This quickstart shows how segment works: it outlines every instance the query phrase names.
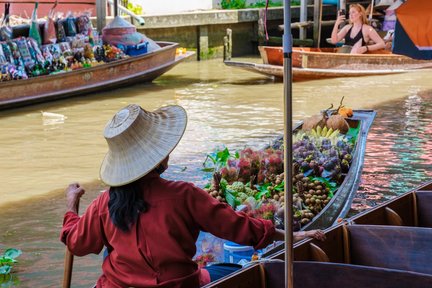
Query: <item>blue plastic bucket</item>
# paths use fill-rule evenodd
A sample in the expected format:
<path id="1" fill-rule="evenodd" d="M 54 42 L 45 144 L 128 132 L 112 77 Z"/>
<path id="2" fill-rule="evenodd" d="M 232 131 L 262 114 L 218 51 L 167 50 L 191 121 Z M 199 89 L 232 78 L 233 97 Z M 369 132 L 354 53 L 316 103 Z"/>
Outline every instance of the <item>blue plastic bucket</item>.
<path id="1" fill-rule="evenodd" d="M 255 250 L 252 246 L 244 246 L 233 242 L 227 241 L 224 245 L 224 261 L 226 262 L 233 263 L 237 263 L 241 260 L 244 259 L 251 262 L 251 258 Z"/>
<path id="2" fill-rule="evenodd" d="M 323 0 L 323 4 L 328 4 L 337 5 L 339 4 L 339 0 Z"/>

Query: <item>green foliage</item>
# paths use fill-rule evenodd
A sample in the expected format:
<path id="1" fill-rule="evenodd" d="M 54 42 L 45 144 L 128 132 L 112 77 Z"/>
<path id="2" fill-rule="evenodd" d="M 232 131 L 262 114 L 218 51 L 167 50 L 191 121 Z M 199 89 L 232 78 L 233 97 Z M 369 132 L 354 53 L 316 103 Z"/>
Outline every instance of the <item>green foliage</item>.
<path id="1" fill-rule="evenodd" d="M 137 15 L 141 15 L 143 14 L 143 10 L 141 5 L 137 4 L 132 4 L 134 3 L 129 2 L 127 6 L 127 9 Z"/>
<path id="2" fill-rule="evenodd" d="M 218 171 L 223 167 L 227 166 L 227 161 L 232 158 L 237 159 L 239 158 L 239 154 L 237 151 L 234 155 L 229 152 L 228 148 L 226 148 L 222 150 L 217 150 L 211 154 L 207 154 L 206 158 L 203 163 L 204 169 L 203 167 L 202 171 L 207 172 L 214 172 Z"/>
<path id="3" fill-rule="evenodd" d="M 360 126 L 360 124 L 356 127 L 352 128 L 350 127 L 346 135 L 348 136 L 349 140 L 352 144 L 354 144 L 358 141 L 357 140 L 359 133 L 361 124 Z"/>
<path id="4" fill-rule="evenodd" d="M 252 8 L 262 8 L 266 6 L 266 1 L 264 0 L 260 0 L 253 4 L 250 4 L 249 7 Z M 268 6 L 269 7 L 278 7 L 283 6 L 283 2 L 281 1 L 274 2 L 270 0 Z"/>
<path id="5" fill-rule="evenodd" d="M 247 5 L 246 4 L 246 0 L 222 0 L 220 4 L 222 9 L 234 9 L 255 8 L 264 8 L 266 5 L 266 0 L 259 0 L 254 3 Z M 281 1 L 273 1 L 269 0 L 268 7 L 279 7 L 283 6 L 283 2 Z M 300 5 L 300 1 L 298 0 L 291 0 L 291 5 L 294 6 L 298 6 Z"/>
<path id="6" fill-rule="evenodd" d="M 223 10 L 224 9 L 242 9 L 246 8 L 246 0 L 222 0 L 220 4 Z"/>
<path id="7" fill-rule="evenodd" d="M 12 268 L 14 263 L 17 263 L 17 260 L 14 259 L 18 257 L 22 254 L 22 251 L 17 249 L 12 248 L 5 250 L 4 254 L 0 255 L 0 287 L 16 287 L 18 283 L 19 285 L 19 280 L 11 275 Z"/>

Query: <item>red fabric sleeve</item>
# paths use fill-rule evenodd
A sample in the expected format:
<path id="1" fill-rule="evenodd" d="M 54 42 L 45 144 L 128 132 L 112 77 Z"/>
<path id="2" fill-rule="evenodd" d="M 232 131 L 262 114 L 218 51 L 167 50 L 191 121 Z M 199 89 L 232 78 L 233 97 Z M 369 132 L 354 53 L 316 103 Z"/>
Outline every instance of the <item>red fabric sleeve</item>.
<path id="1" fill-rule="evenodd" d="M 274 224 L 269 220 L 251 218 L 242 212 L 236 212 L 228 204 L 220 202 L 201 189 L 193 186 L 193 190 L 188 193 L 186 199 L 189 210 L 196 222 L 200 225 L 200 229 L 210 233 L 218 237 L 243 245 L 254 246 L 255 249 L 261 249 L 272 243 L 275 232 Z"/>
<path id="2" fill-rule="evenodd" d="M 99 254 L 103 247 L 103 238 L 100 232 L 101 229 L 97 206 L 97 199 L 91 203 L 82 217 L 72 212 L 67 212 L 64 216 L 63 227 L 61 231 L 60 240 L 67 245 L 68 249 L 76 256 L 83 256 L 92 253 Z"/>

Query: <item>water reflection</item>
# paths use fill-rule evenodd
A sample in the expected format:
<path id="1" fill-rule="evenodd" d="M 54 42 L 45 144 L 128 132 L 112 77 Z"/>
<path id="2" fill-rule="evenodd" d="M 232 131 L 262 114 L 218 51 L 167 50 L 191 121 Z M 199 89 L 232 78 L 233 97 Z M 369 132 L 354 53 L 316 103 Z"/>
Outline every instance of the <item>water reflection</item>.
<path id="1" fill-rule="evenodd" d="M 369 134 L 361 186 L 354 201 L 352 209 L 363 210 L 375 205 L 380 202 L 407 191 L 421 183 L 432 178 L 432 132 L 432 120 L 430 113 L 432 106 L 432 91 L 424 93 L 413 92 L 404 99 L 390 102 L 379 106 L 376 120 Z"/>
<path id="2" fill-rule="evenodd" d="M 58 240 L 64 208 L 63 190 L 67 183 L 78 180 L 85 186 L 87 191 L 81 205 L 82 210 L 105 188 L 98 179 L 99 165 L 107 149 L 102 133 L 104 125 L 115 112 L 129 103 L 137 103 L 152 111 L 161 105 L 176 104 L 184 106 L 188 113 L 188 126 L 184 137 L 172 155 L 171 165 L 166 174 L 167 178 L 192 181 L 200 185 L 205 184 L 207 176 L 200 171 L 205 154 L 225 144 L 231 149 L 239 149 L 249 145 L 257 148 L 265 146 L 283 132 L 283 84 L 251 73 L 227 67 L 219 61 L 183 63 L 153 83 L 137 85 L 117 90 L 8 111 L 2 111 L 0 115 L 0 165 L 1 197 L 0 248 L 17 247 L 24 251 L 16 268 L 22 287 L 59 287 L 62 279 L 64 246 Z M 402 192 L 431 177 L 432 150 L 431 143 L 432 120 L 428 113 L 431 109 L 432 94 L 422 92 L 432 89 L 432 74 L 420 71 L 415 73 L 380 77 L 346 78 L 295 83 L 293 87 L 293 106 L 295 121 L 303 118 L 340 101 L 342 95 L 346 105 L 357 108 L 375 108 L 378 113 L 368 139 L 362 185 L 352 208 L 363 209 Z M 100 271 L 100 256 L 75 258 L 73 287 L 89 287 L 97 278 Z M 41 111 L 65 116 L 51 119 L 45 117 Z"/>

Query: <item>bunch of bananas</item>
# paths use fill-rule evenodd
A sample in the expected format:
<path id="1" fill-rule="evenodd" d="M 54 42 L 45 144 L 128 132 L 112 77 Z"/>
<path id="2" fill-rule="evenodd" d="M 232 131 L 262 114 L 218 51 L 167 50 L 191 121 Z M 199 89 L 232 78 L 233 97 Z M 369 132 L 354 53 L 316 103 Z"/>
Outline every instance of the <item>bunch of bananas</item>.
<path id="1" fill-rule="evenodd" d="M 339 129 L 333 130 L 332 128 L 328 128 L 325 125 L 323 129 L 321 126 L 317 126 L 317 127 L 312 129 L 311 132 L 312 135 L 316 137 L 320 137 L 333 138 L 338 136 L 340 132 Z"/>

